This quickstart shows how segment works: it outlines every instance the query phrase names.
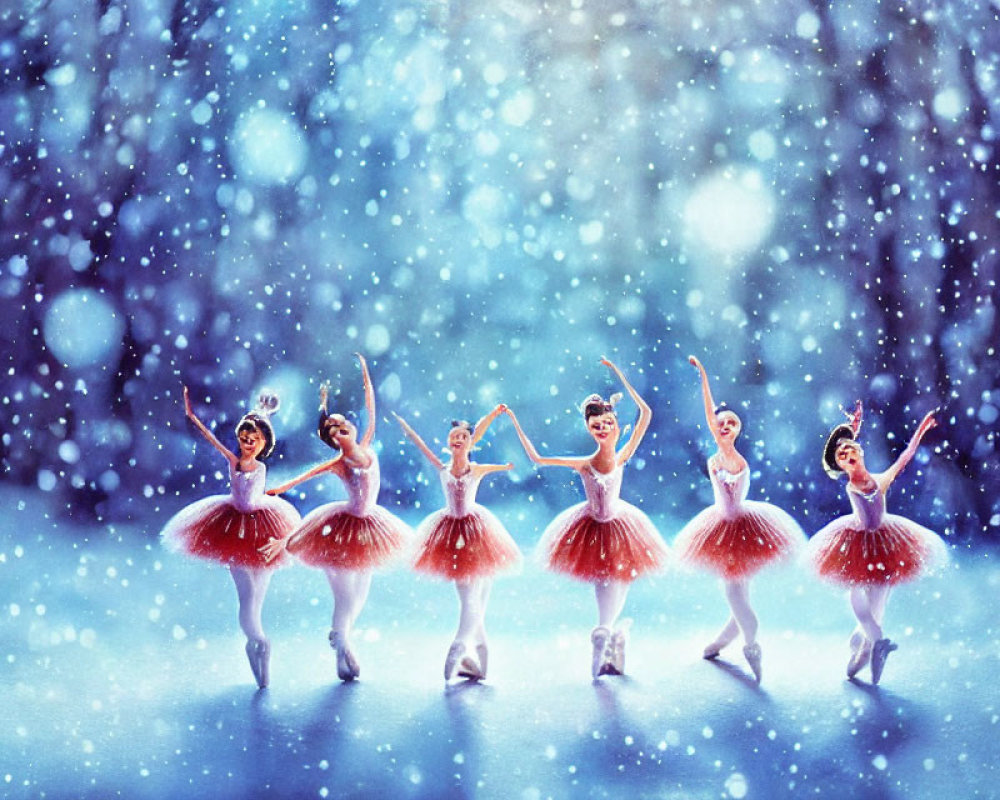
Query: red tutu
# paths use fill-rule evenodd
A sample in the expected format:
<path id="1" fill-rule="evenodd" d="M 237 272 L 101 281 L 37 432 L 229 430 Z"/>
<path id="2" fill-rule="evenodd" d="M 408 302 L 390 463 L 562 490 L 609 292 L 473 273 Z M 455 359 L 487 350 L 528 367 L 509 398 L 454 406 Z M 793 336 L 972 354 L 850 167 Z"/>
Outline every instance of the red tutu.
<path id="1" fill-rule="evenodd" d="M 710 506 L 698 514 L 682 529 L 674 543 L 675 554 L 683 562 L 719 573 L 726 581 L 750 577 L 770 562 L 786 558 L 806 539 L 797 523 L 784 511 L 770 504 L 756 501 L 744 501 L 728 517 L 718 505 Z"/>
<path id="2" fill-rule="evenodd" d="M 178 512 L 165 526 L 162 535 L 167 546 L 174 550 L 225 564 L 253 568 L 273 569 L 288 562 L 282 555 L 269 563 L 258 550 L 273 538 L 283 538 L 291 533 L 301 520 L 298 512 L 286 501 L 279 498 L 267 496 L 260 499 L 259 507 L 245 511 L 238 509 L 230 496 L 210 496 L 190 505 Z"/>
<path id="3" fill-rule="evenodd" d="M 385 565 L 401 552 L 410 534 L 408 526 L 392 514 L 377 505 L 364 515 L 358 516 L 347 511 L 348 502 L 342 501 L 320 506 L 308 514 L 288 541 L 287 550 L 304 563 L 314 567 L 356 570 L 374 568 Z"/>
<path id="4" fill-rule="evenodd" d="M 810 562 L 822 578 L 841 585 L 876 584 L 894 585 L 912 580 L 947 561 L 947 551 L 943 540 L 935 533 L 901 516 L 886 513 L 879 526 L 871 530 L 862 529 L 855 515 L 849 515 L 836 519 L 821 530 L 810 540 L 807 553 Z"/>
<path id="5" fill-rule="evenodd" d="M 419 543 L 414 568 L 419 571 L 458 581 L 491 575 L 517 567 L 521 560 L 518 548 L 500 521 L 484 507 L 476 505 L 469 514 L 461 517 L 450 516 L 445 509 L 430 515 L 417 529 Z"/>
<path id="6" fill-rule="evenodd" d="M 608 580 L 631 582 L 643 574 L 658 570 L 665 564 L 668 550 L 652 523 L 641 510 L 623 501 L 618 501 L 615 516 L 605 521 L 596 520 L 590 513 L 588 503 L 581 503 L 564 511 L 555 518 L 543 534 L 540 547 L 549 569 L 589 582 Z"/>

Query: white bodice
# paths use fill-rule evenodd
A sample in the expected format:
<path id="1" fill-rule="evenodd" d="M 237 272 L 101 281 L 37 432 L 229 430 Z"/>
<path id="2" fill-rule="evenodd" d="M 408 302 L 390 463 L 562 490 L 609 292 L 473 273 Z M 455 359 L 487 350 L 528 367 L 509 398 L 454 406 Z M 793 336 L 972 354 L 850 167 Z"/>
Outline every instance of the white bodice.
<path id="1" fill-rule="evenodd" d="M 357 467 L 345 464 L 345 473 L 342 479 L 348 492 L 347 511 L 356 516 L 366 516 L 376 504 L 380 485 L 380 470 L 378 461 L 375 453 L 371 452 L 371 464 L 366 468 Z"/>
<path id="2" fill-rule="evenodd" d="M 476 475 L 471 468 L 460 476 L 453 475 L 449 466 L 445 465 L 439 472 L 446 503 L 446 511 L 449 516 L 460 518 L 470 514 L 475 501 L 482 475 Z"/>
<path id="3" fill-rule="evenodd" d="M 259 507 L 260 502 L 264 495 L 264 489 L 266 477 L 266 466 L 259 462 L 257 467 L 253 470 L 248 472 L 240 471 L 237 464 L 230 464 L 230 484 L 233 503 L 239 511 L 251 511 Z"/>
<path id="4" fill-rule="evenodd" d="M 881 525 L 886 511 L 886 494 L 877 488 L 867 494 L 854 489 L 848 483 L 847 494 L 853 510 L 863 529 L 868 530 L 875 530 Z"/>
<path id="5" fill-rule="evenodd" d="M 623 474 L 623 465 L 618 465 L 609 473 L 599 473 L 592 465 L 588 465 L 580 471 L 582 478 L 589 512 L 594 519 L 602 522 L 611 520 L 616 516 L 619 500 Z"/>
<path id="6" fill-rule="evenodd" d="M 709 473 L 714 495 L 715 504 L 721 508 L 726 516 L 731 516 L 736 513 L 748 496 L 749 488 L 749 468 L 745 466 L 742 470 L 735 474 L 723 469 L 712 470 L 710 464 Z"/>

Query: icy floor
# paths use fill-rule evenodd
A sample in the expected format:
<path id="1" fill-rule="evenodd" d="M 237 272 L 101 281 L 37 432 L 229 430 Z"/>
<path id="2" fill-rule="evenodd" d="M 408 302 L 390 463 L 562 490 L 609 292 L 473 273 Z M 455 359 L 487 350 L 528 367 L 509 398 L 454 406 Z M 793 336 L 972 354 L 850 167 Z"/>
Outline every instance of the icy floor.
<path id="1" fill-rule="evenodd" d="M 323 576 L 298 567 L 277 574 L 264 613 L 274 648 L 271 689 L 256 692 L 235 621 L 235 594 L 226 571 L 164 553 L 138 526 L 80 528 L 48 517 L 44 497 L 0 487 L 0 501 L 8 511 L 0 535 L 3 720 L 0 724 L 0 795 L 7 797 L 415 797 L 552 798 L 1000 797 L 996 742 L 1000 729 L 1000 650 L 995 622 L 1000 568 L 989 555 L 957 557 L 945 574 L 899 590 L 890 601 L 886 627 L 901 649 L 890 658 L 881 688 L 845 681 L 846 640 L 853 623 L 843 596 L 790 567 L 768 573 L 754 585 L 766 668 L 761 688 L 751 683 L 737 647 L 728 662 L 706 663 L 698 654 L 726 617 L 721 593 L 711 578 L 674 573 L 636 585 L 627 609 L 635 621 L 627 678 L 590 681 L 588 636 L 594 610 L 588 588 L 544 573 L 529 564 L 523 574 L 497 583 L 491 605 L 491 674 L 487 683 L 444 686 L 440 673 L 457 612 L 452 587 L 398 572 L 377 576 L 357 641 L 363 679 L 350 686 L 335 681 L 332 654 L 325 642 L 331 599 Z"/>

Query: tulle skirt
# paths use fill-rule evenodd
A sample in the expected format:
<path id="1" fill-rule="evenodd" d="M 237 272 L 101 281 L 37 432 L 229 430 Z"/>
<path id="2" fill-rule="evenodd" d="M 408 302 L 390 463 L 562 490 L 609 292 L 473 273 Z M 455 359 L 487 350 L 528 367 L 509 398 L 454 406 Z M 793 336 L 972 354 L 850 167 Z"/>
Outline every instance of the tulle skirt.
<path id="1" fill-rule="evenodd" d="M 515 542 L 499 520 L 486 507 L 475 504 L 468 515 L 461 517 L 450 516 L 445 509 L 426 517 L 417 530 L 417 552 L 414 564 L 415 570 L 454 580 L 464 580 L 491 575 L 516 568 L 520 563 L 521 557 Z"/>
<path id="2" fill-rule="evenodd" d="M 748 578 L 771 562 L 789 557 L 806 539 L 800 527 L 790 515 L 772 504 L 754 501 L 744 501 L 733 515 L 727 517 L 719 506 L 713 505 L 703 510 L 684 526 L 674 543 L 675 556 L 683 563 L 711 570 L 727 580 Z"/>
<path id="3" fill-rule="evenodd" d="M 631 582 L 641 575 L 661 569 L 665 564 L 668 554 L 668 548 L 647 516 L 639 509 L 623 501 L 619 501 L 617 514 L 611 520 L 599 521 L 589 514 L 588 503 L 581 503 L 562 512 L 546 528 L 538 546 L 548 568 L 580 580 L 590 582 L 608 580 Z"/>
<path id="4" fill-rule="evenodd" d="M 307 515 L 289 540 L 286 549 L 304 563 L 313 567 L 355 570 L 376 568 L 386 566 L 401 554 L 412 533 L 409 527 L 397 517 L 379 506 L 360 516 L 349 512 L 347 501 L 340 501 L 319 506 Z"/>
<path id="5" fill-rule="evenodd" d="M 288 561 L 283 555 L 270 562 L 266 561 L 258 549 L 273 538 L 283 538 L 291 533 L 300 522 L 300 515 L 293 506 L 281 498 L 266 496 L 261 498 L 259 506 L 250 511 L 242 511 L 234 505 L 230 496 L 215 495 L 202 499 L 182 509 L 167 523 L 162 533 L 163 540 L 170 549 L 228 565 L 271 569 L 284 565 Z"/>
<path id="6" fill-rule="evenodd" d="M 855 515 L 843 516 L 830 523 L 813 536 L 808 544 L 807 557 L 812 566 L 824 580 L 843 585 L 874 584 L 894 585 L 912 580 L 932 570 L 946 562 L 948 557 L 946 545 L 937 534 L 899 515 L 885 514 L 879 527 L 873 530 L 862 530 Z"/>

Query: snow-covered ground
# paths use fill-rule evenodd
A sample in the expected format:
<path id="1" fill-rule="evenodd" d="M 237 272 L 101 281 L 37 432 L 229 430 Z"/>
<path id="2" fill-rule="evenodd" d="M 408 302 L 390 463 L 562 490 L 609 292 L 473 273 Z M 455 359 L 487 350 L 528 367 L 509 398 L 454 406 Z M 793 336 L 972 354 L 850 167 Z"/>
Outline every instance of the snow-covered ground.
<path id="1" fill-rule="evenodd" d="M 843 596 L 790 565 L 767 573 L 754 584 L 766 673 L 760 688 L 751 682 L 737 646 L 726 661 L 706 663 L 698 655 L 727 615 L 721 593 L 711 578 L 676 571 L 635 585 L 627 610 L 635 621 L 626 678 L 590 680 L 588 635 L 594 616 L 589 588 L 545 573 L 529 562 L 522 574 L 497 583 L 490 607 L 491 665 L 487 683 L 444 686 L 440 670 L 457 616 L 452 588 L 401 571 L 377 576 L 357 639 L 362 679 L 351 686 L 338 683 L 326 639 L 331 601 L 324 577 L 304 568 L 289 568 L 275 576 L 264 614 L 273 646 L 272 687 L 256 691 L 235 620 L 235 593 L 226 571 L 162 551 L 153 535 L 166 515 L 132 526 L 77 526 L 52 514 L 46 496 L 0 486 L 5 515 L 0 536 L 3 720 L 0 724 L 0 795 L 7 797 L 445 797 L 552 798 L 993 797 L 1000 795 L 996 742 L 1000 727 L 1000 651 L 994 618 L 1000 568 L 989 552 L 956 554 L 945 573 L 894 593 L 885 624 L 901 648 L 890 657 L 881 687 L 845 680 L 846 639 L 854 624 Z M 541 519 L 517 536 L 527 547 Z"/>

